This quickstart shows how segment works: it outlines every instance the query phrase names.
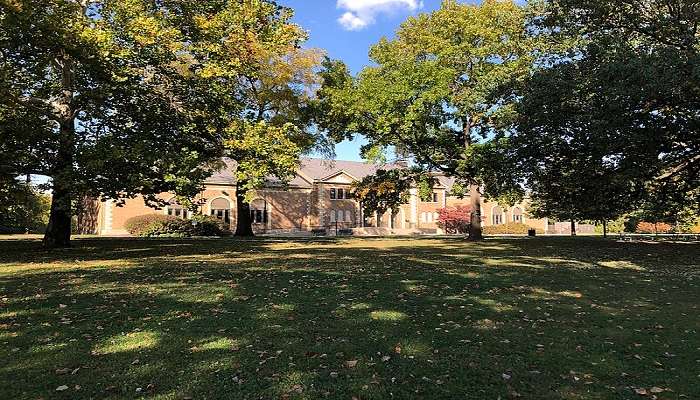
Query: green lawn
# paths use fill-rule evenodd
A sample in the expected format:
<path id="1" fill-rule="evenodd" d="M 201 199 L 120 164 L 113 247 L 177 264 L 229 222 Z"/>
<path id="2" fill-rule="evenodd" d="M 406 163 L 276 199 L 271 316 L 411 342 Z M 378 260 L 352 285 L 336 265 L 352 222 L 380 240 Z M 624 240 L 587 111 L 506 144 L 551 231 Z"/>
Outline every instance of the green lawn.
<path id="1" fill-rule="evenodd" d="M 45 253 L 38 241 L 0 240 L 0 399 L 89 399 L 93 398 L 228 399 L 511 399 L 700 399 L 700 244 L 622 243 L 593 238 L 491 239 L 477 245 L 459 240 L 429 239 L 281 241 L 269 240 L 167 241 L 83 239 L 72 249 Z"/>

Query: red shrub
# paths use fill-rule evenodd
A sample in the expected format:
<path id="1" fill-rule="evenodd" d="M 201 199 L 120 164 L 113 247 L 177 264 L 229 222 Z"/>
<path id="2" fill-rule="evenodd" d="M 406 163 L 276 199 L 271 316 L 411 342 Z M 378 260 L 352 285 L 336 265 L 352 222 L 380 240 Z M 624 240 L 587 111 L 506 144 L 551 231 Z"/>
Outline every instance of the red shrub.
<path id="1" fill-rule="evenodd" d="M 471 206 L 464 206 L 448 207 L 437 211 L 439 215 L 437 225 L 447 233 L 454 234 L 462 234 L 468 232 L 471 221 Z"/>
<path id="2" fill-rule="evenodd" d="M 644 222 L 638 222 L 636 229 L 636 233 L 667 233 L 672 231 L 672 226 L 666 223 L 660 222 L 656 223 Z"/>

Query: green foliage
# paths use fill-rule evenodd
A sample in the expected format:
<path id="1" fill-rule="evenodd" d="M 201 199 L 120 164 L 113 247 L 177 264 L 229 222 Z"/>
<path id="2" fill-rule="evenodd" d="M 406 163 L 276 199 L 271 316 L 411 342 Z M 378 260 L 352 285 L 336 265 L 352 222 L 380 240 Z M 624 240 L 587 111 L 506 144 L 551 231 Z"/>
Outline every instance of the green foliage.
<path id="1" fill-rule="evenodd" d="M 700 75 L 696 66 L 700 58 L 700 37 L 696 34 L 700 16 L 692 2 L 682 0 L 645 2 L 642 10 L 638 2 L 629 0 L 616 1 L 556 0 L 549 2 L 545 16 L 535 21 L 536 28 L 569 45 L 548 54 L 549 61 L 527 81 L 520 108 L 515 147 L 519 149 L 517 157 L 525 172 L 525 180 L 532 186 L 538 215 L 568 219 L 612 220 L 624 213 L 641 208 L 653 220 L 672 220 L 684 206 L 698 209 L 700 177 L 700 120 L 699 109 Z"/>
<path id="2" fill-rule="evenodd" d="M 125 229 L 131 234 L 135 236 L 148 236 L 147 233 L 153 230 L 155 226 L 162 225 L 167 222 L 176 220 L 176 217 L 162 214 L 147 214 L 145 215 L 135 216 L 128 219 L 124 225 Z"/>
<path id="3" fill-rule="evenodd" d="M 523 235 L 527 235 L 529 230 L 533 229 L 526 224 L 513 222 L 510 222 L 505 224 L 484 226 L 483 229 L 484 234 L 490 235 L 509 234 Z M 543 233 L 542 231 L 537 233 Z"/>
<path id="4" fill-rule="evenodd" d="M 216 217 L 199 214 L 194 214 L 189 221 L 194 224 L 193 236 L 204 236 L 208 237 L 213 236 L 227 236 L 231 234 L 229 227 L 224 221 L 216 218 Z"/>
<path id="5" fill-rule="evenodd" d="M 353 82 L 343 65 L 331 64 L 319 96 L 325 109 L 332 119 L 321 120 L 320 126 L 339 138 L 346 138 L 358 133 L 368 138 L 370 145 L 384 148 L 395 146 L 425 170 L 440 171 L 457 178 L 465 185 L 477 182 L 485 183 L 487 190 L 501 191 L 502 180 L 489 173 L 499 159 L 498 144 L 492 146 L 487 143 L 499 143 L 513 120 L 515 94 L 536 56 L 539 38 L 527 29 L 529 10 L 510 2 L 488 0 L 479 5 L 464 4 L 446 0 L 438 11 L 409 18 L 398 31 L 394 39 L 383 39 L 371 48 L 370 55 L 375 66 L 366 67 Z"/>
<path id="6" fill-rule="evenodd" d="M 46 226 L 48 219 L 50 204 L 50 196 L 46 195 L 30 184 L 21 183 L 11 177 L 0 178 L 0 233 L 10 233 L 43 232 Z"/>
<path id="7" fill-rule="evenodd" d="M 614 220 L 607 221 L 607 229 L 608 233 L 621 233 L 626 232 L 626 223 L 627 219 L 625 217 L 621 217 Z M 602 223 L 599 222 L 595 224 L 594 230 L 596 234 L 604 234 L 604 227 Z"/>
<path id="8" fill-rule="evenodd" d="M 377 211 L 380 215 L 389 210 L 396 211 L 400 205 L 408 202 L 409 198 L 409 191 L 415 182 L 415 178 L 411 171 L 404 169 L 398 169 L 386 170 L 380 169 L 373 175 L 369 175 L 360 181 L 353 184 L 354 197 L 362 204 L 365 214 L 370 214 Z"/>
<path id="9" fill-rule="evenodd" d="M 237 189 L 246 195 L 248 202 L 252 198 L 255 189 L 261 188 L 270 177 L 275 177 L 285 183 L 294 176 L 299 164 L 299 157 L 304 149 L 293 137 L 301 134 L 298 127 L 290 123 L 280 126 L 276 126 L 264 121 L 253 123 L 231 124 L 227 130 L 227 139 L 225 143 L 227 154 L 237 161 Z"/>
<path id="10" fill-rule="evenodd" d="M 221 158 L 224 131 L 232 119 L 240 119 L 247 110 L 246 77 L 263 75 L 269 71 L 270 62 L 281 65 L 280 59 L 260 56 L 271 48 L 293 48 L 305 34 L 299 27 L 289 22 L 292 13 L 272 1 L 205 0 L 193 2 L 171 2 L 103 0 L 86 2 L 54 0 L 0 2 L 0 153 L 12 156 L 3 159 L 3 168 L 15 175 L 30 173 L 47 175 L 52 178 L 54 205 L 45 242 L 50 245 L 68 245 L 72 201 L 83 195 L 118 199 L 143 194 L 148 202 L 157 202 L 157 193 L 172 192 L 190 198 L 201 190 L 201 181 L 211 174 L 212 162 Z M 280 94 L 276 104 L 286 101 L 287 91 Z"/>
<path id="11" fill-rule="evenodd" d="M 129 233 L 135 236 L 148 237 L 183 237 L 206 236 L 225 236 L 230 234 L 228 228 L 219 220 L 211 216 L 195 215 L 190 219 L 183 219 L 172 216 L 160 214 L 146 214 L 148 215 L 136 216 L 126 220 L 125 227 Z"/>

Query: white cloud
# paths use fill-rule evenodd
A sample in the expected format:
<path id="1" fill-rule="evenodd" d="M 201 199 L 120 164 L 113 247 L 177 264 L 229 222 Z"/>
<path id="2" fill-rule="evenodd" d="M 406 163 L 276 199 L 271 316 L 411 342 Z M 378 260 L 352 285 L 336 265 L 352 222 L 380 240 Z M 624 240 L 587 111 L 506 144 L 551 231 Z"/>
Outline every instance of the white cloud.
<path id="1" fill-rule="evenodd" d="M 345 11 L 338 21 L 346 30 L 360 30 L 376 21 L 376 16 L 381 13 L 390 13 L 401 10 L 415 11 L 423 7 L 423 0 L 337 0 L 337 7 Z"/>
<path id="2" fill-rule="evenodd" d="M 337 20 L 345 29 L 350 30 L 360 30 L 367 26 L 369 22 L 365 19 L 359 17 L 351 12 L 346 12 Z"/>

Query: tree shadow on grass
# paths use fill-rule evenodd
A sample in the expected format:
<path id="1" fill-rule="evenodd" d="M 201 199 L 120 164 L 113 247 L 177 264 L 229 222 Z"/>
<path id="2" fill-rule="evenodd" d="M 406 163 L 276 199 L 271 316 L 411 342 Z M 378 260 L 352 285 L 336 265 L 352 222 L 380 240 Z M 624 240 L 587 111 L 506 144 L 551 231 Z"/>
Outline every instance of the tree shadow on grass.
<path id="1" fill-rule="evenodd" d="M 625 398 L 635 396 L 633 389 L 657 387 L 674 390 L 657 395 L 661 398 L 698 397 L 694 373 L 698 356 L 698 246 L 665 244 L 653 245 L 586 240 L 539 239 L 535 241 L 497 240 L 476 244 L 455 240 L 239 241 L 78 241 L 76 247 L 55 254 L 39 250 L 34 242 L 0 243 L 0 305 L 1 381 L 0 398 L 339 398 L 536 398 L 540 399 Z M 63 384 L 69 389 L 55 392 Z"/>

